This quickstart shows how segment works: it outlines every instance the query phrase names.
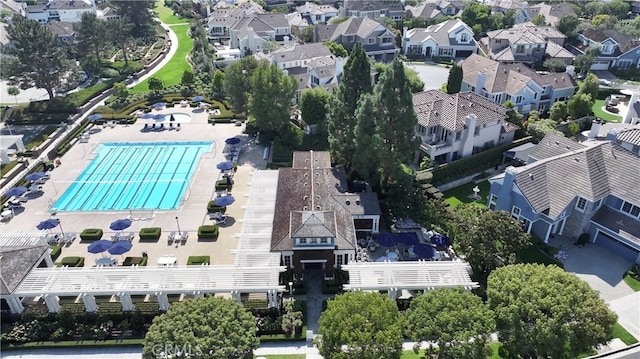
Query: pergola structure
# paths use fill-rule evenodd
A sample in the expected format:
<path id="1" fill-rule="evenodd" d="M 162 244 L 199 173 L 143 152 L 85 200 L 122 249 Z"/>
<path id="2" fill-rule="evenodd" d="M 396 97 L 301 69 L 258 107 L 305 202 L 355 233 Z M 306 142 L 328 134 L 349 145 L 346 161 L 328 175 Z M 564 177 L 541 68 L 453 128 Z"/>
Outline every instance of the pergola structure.
<path id="1" fill-rule="evenodd" d="M 23 232 L 0 232 L 0 248 L 5 247 L 21 247 L 37 245 L 46 245 L 46 231 L 27 231 Z"/>
<path id="2" fill-rule="evenodd" d="M 370 290 L 374 291 L 387 290 L 390 298 L 396 299 L 400 290 L 433 290 L 439 288 L 461 287 L 469 290 L 479 286 L 477 282 L 473 282 L 470 277 L 471 268 L 467 262 L 459 261 L 414 261 L 410 262 L 352 262 L 347 265 L 343 265 L 342 269 L 348 271 L 350 284 L 344 285 L 344 289 L 352 291 L 361 290 Z"/>

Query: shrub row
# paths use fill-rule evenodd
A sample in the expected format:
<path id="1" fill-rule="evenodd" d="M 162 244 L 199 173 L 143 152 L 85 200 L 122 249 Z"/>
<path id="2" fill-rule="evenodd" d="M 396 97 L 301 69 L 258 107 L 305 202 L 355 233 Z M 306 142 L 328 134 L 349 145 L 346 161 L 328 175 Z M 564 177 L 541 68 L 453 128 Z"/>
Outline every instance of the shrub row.
<path id="1" fill-rule="evenodd" d="M 72 141 L 85 131 L 85 129 L 89 126 L 90 122 L 85 119 L 77 126 L 65 136 L 63 140 L 59 142 L 55 149 L 56 156 L 61 156 L 65 154 L 71 147 L 71 141 Z"/>

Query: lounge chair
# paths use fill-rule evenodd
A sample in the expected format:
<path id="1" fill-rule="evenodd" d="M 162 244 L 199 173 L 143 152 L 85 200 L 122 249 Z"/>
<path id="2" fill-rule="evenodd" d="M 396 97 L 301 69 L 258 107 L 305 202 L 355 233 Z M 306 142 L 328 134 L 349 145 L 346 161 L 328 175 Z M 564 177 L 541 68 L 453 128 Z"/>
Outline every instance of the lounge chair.
<path id="1" fill-rule="evenodd" d="M 147 123 L 146 122 L 142 129 L 142 131 L 148 131 L 149 129 L 149 124 Z"/>
<path id="2" fill-rule="evenodd" d="M 169 130 L 173 130 L 174 129 L 174 125 L 173 122 L 170 122 L 169 126 Z"/>
<path id="3" fill-rule="evenodd" d="M 181 124 L 180 123 L 177 123 L 176 127 L 177 126 L 176 130 L 179 131 L 181 128 Z"/>
<path id="4" fill-rule="evenodd" d="M 156 130 L 156 125 L 154 122 L 151 127 L 151 130 Z"/>
<path id="5" fill-rule="evenodd" d="M 182 242 L 183 241 L 187 241 L 187 240 L 189 236 L 189 232 L 187 231 L 183 231 L 181 235 Z"/>
<path id="6" fill-rule="evenodd" d="M 164 131 L 165 129 L 164 123 L 160 124 L 160 125 L 158 129 L 160 131 Z"/>
<path id="7" fill-rule="evenodd" d="M 168 245 L 171 245 L 176 237 L 176 235 L 177 235 L 175 231 L 172 231 L 168 236 Z"/>

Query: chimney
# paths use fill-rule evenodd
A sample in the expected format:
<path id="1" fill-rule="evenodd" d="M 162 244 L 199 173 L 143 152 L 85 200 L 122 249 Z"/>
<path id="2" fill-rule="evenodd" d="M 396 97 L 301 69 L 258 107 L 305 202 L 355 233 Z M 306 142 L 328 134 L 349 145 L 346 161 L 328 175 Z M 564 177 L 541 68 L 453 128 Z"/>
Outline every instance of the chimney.
<path id="1" fill-rule="evenodd" d="M 486 80 L 486 76 L 485 72 L 481 71 L 477 73 L 476 86 L 475 92 L 478 94 L 482 95 L 482 91 L 484 88 Z"/>
<path id="2" fill-rule="evenodd" d="M 336 78 L 341 78 L 343 73 L 344 59 L 340 57 L 336 57 L 335 62 L 335 74 Z"/>
<path id="3" fill-rule="evenodd" d="M 491 194 L 494 194 L 498 197 L 496 205 L 495 210 L 511 210 L 512 206 L 512 200 L 513 196 L 509 195 L 514 191 L 515 179 L 518 172 L 516 168 L 512 166 L 508 166 L 505 170 L 505 175 L 501 186 L 497 187 L 492 186 L 491 190 Z"/>
<path id="4" fill-rule="evenodd" d="M 628 110 L 622 122 L 624 123 L 633 124 L 633 115 L 637 116 L 636 111 L 636 104 L 639 100 L 640 91 L 640 87 L 639 87 L 632 91 L 632 93 L 631 98 L 629 102 Z"/>
<path id="5" fill-rule="evenodd" d="M 462 135 L 460 148 L 462 153 L 460 157 L 465 157 L 471 155 L 473 152 L 474 140 L 474 136 L 477 120 L 477 116 L 474 114 L 469 114 L 464 118 L 465 124 L 465 128 L 462 132 Z"/>
<path id="6" fill-rule="evenodd" d="M 290 40 L 290 37 L 288 36 L 284 36 L 283 39 L 284 45 L 285 45 L 289 44 Z"/>
<path id="7" fill-rule="evenodd" d="M 600 130 L 603 124 L 602 120 L 596 119 L 592 121 L 592 125 L 588 136 L 590 138 L 588 139 L 593 139 L 597 138 Z"/>

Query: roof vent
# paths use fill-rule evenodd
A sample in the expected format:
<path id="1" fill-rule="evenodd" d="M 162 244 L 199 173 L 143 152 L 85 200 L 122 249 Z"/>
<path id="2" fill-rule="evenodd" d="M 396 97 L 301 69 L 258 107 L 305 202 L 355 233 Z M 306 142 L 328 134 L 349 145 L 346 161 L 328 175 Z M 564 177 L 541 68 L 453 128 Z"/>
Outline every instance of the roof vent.
<path id="1" fill-rule="evenodd" d="M 317 200 L 321 199 L 321 196 L 320 195 L 316 195 L 316 199 L 319 199 Z"/>
<path id="2" fill-rule="evenodd" d="M 360 205 L 360 200 L 356 200 L 355 204 L 356 202 L 356 205 Z"/>
<path id="3" fill-rule="evenodd" d="M 576 162 L 580 162 L 580 158 L 578 157 L 576 157 L 574 158 Z"/>
<path id="4" fill-rule="evenodd" d="M 559 141 L 555 141 L 555 144 L 558 145 L 559 145 Z"/>
<path id="5" fill-rule="evenodd" d="M 531 180 L 533 180 L 533 174 L 532 173 L 528 173 L 530 174 L 528 175 Z"/>
<path id="6" fill-rule="evenodd" d="M 321 209 L 321 206 L 317 205 L 319 206 L 316 206 L 316 209 L 319 210 Z"/>
<path id="7" fill-rule="evenodd" d="M 306 206 L 304 206 L 303 209 L 304 211 L 308 211 L 308 207 Z"/>
<path id="8" fill-rule="evenodd" d="M 304 195 L 306 196 L 303 196 L 303 200 L 307 201 L 305 200 L 307 200 L 309 196 L 308 195 Z"/>
<path id="9" fill-rule="evenodd" d="M 350 200 L 346 199 L 348 200 L 345 201 L 346 205 L 350 205 L 351 204 Z"/>

